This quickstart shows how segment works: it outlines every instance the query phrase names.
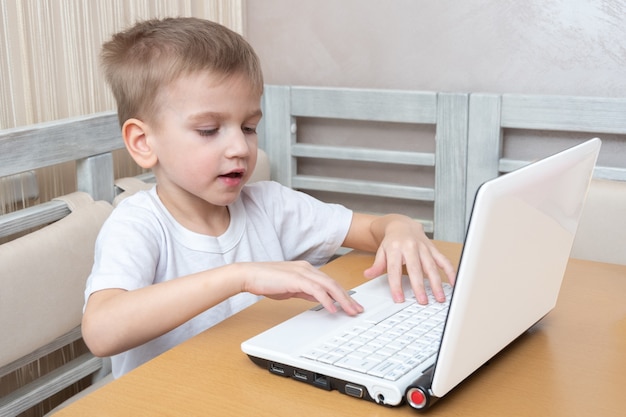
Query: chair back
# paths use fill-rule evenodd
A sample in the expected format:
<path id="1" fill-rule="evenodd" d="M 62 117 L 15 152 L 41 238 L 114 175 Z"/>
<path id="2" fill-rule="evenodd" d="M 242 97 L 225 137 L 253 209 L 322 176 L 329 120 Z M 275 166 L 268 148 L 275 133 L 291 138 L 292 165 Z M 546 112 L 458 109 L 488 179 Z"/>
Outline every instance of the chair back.
<path id="1" fill-rule="evenodd" d="M 0 245 L 1 284 L 0 297 L 0 378 L 72 342 L 81 338 L 80 326 L 84 301 L 85 283 L 93 265 L 95 241 L 101 226 L 112 210 L 111 204 L 103 201 L 95 202 L 87 193 L 78 192 L 56 199 L 60 203 L 66 204 L 70 212 L 66 217 L 42 228 L 6 243 Z M 102 359 L 86 353 L 28 385 L 0 399 L 0 415 L 16 415 L 66 387 L 98 371 L 102 366 Z"/>
<path id="2" fill-rule="evenodd" d="M 261 146 L 267 151 L 271 165 L 271 175 L 273 179 L 291 188 L 340 197 L 335 201 L 353 207 L 340 198 L 341 194 L 353 196 L 350 200 L 361 199 L 369 211 L 378 214 L 385 211 L 375 209 L 379 199 L 411 201 L 411 206 L 422 205 L 432 207 L 431 212 L 419 219 L 424 225 L 426 231 L 433 233 L 437 240 L 462 241 L 464 226 L 468 94 L 370 89 L 327 88 L 267 85 L 264 90 Z M 333 123 L 350 123 L 352 132 L 355 125 L 365 124 L 369 131 L 380 132 L 374 145 L 358 138 L 352 144 L 340 135 L 325 139 L 326 144 L 304 140 L 302 127 L 311 121 L 321 123 L 329 120 Z M 403 143 L 400 150 L 388 145 L 388 132 L 393 127 L 401 127 L 412 137 Z M 329 161 L 348 167 L 347 175 L 337 173 L 327 167 Z M 307 173 L 300 168 L 312 160 L 317 172 Z M 434 181 L 421 184 L 426 176 L 434 176 Z M 371 172 L 385 173 L 379 176 Z"/>

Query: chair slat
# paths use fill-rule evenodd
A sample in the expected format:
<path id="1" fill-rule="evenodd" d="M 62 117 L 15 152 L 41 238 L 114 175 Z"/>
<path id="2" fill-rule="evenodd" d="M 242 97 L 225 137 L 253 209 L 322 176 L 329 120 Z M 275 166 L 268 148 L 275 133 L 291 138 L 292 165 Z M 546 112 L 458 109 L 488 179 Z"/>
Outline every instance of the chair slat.
<path id="1" fill-rule="evenodd" d="M 40 168 L 77 160 L 123 148 L 124 146 L 116 116 L 114 112 L 107 112 L 87 116 L 56 121 L 0 131 L 0 177 Z"/>
<path id="2" fill-rule="evenodd" d="M 0 415 L 5 416 L 16 415 L 28 409 L 72 384 L 77 381 L 92 374 L 102 367 L 102 359 L 89 354 L 84 354 L 73 360 L 30 383 L 14 391 L 8 395 L 0 398 Z"/>
<path id="3" fill-rule="evenodd" d="M 65 202 L 59 201 L 51 201 L 0 216 L 0 237 L 6 237 L 28 229 L 51 223 L 67 216 L 70 212 L 70 210 Z"/>

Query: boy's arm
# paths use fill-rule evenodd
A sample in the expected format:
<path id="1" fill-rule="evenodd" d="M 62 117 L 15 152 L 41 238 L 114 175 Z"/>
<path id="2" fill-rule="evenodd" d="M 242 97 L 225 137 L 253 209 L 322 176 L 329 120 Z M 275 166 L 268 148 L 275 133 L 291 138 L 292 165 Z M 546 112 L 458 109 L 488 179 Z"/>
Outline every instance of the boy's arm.
<path id="1" fill-rule="evenodd" d="M 98 356 L 110 356 L 138 346 L 166 333 L 226 299 L 241 292 L 248 292 L 276 299 L 296 297 L 319 302 L 331 312 L 337 311 L 335 300 L 347 314 L 354 315 L 363 311 L 362 307 L 334 280 L 304 261 L 284 262 L 236 263 L 130 291 L 119 289 L 107 289 L 93 293 L 88 299 L 83 317 L 82 330 L 84 339 L 91 351 Z"/>
<path id="2" fill-rule="evenodd" d="M 444 301 L 445 297 L 443 292 L 439 270 L 443 270 L 450 283 L 454 284 L 455 275 L 453 266 L 438 250 L 425 234 L 420 223 L 406 216 L 395 214 L 377 216 L 360 213 L 354 213 L 352 223 L 343 245 L 355 249 L 377 252 L 373 265 L 364 272 L 366 277 L 373 278 L 387 271 L 393 299 L 397 302 L 405 301 L 401 281 L 403 266 L 405 267 L 418 302 L 424 304 L 428 302 L 424 291 L 423 278 L 428 277 L 433 293 L 438 301 Z"/>

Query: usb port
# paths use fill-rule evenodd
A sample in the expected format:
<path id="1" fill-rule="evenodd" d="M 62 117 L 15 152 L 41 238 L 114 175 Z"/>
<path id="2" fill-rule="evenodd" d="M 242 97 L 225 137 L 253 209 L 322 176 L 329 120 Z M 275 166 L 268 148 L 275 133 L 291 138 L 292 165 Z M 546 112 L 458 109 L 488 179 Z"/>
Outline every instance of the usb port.
<path id="1" fill-rule="evenodd" d="M 307 381 L 308 380 L 308 376 L 305 373 L 301 372 L 296 369 L 294 369 L 293 373 L 293 377 L 296 379 L 303 381 Z"/>
<path id="2" fill-rule="evenodd" d="M 269 367 L 269 371 L 272 373 L 285 376 L 286 373 L 284 368 L 274 363 L 271 363 Z"/>

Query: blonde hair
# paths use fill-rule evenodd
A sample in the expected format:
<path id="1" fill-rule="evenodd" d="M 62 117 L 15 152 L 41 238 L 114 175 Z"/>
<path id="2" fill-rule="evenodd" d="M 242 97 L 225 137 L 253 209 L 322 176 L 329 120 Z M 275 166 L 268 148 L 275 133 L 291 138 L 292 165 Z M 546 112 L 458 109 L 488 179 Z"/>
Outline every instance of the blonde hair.
<path id="1" fill-rule="evenodd" d="M 158 110 L 157 97 L 161 88 L 168 85 L 183 75 L 205 70 L 225 77 L 235 74 L 241 74 L 249 79 L 251 87 L 261 95 L 263 91 L 263 78 L 259 60 L 253 49 L 243 37 L 222 25 L 203 19 L 186 17 L 143 21 L 124 31 L 117 33 L 103 45 L 100 57 L 106 80 L 110 85 L 118 107 L 118 117 L 121 125 L 130 118 L 149 120 Z"/>

